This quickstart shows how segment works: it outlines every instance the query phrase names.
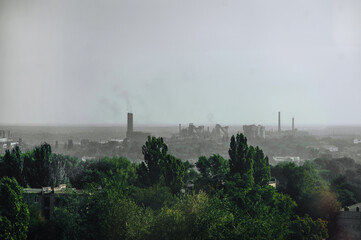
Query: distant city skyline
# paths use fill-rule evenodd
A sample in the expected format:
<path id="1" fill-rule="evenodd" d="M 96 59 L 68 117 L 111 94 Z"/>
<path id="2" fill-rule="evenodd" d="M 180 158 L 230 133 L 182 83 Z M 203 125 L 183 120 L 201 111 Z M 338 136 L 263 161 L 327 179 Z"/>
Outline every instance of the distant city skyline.
<path id="1" fill-rule="evenodd" d="M 361 2 L 356 0 L 334 1 L 289 1 L 285 0 L 269 1 L 233 1 L 223 0 L 193 1 L 189 0 L 177 1 L 109 1 L 84 0 L 26 1 L 2 0 L 0 7 L 0 124 L 51 125 L 125 125 L 127 120 L 127 112 L 134 112 L 134 124 L 152 125 L 190 123 L 211 125 L 217 123 L 228 125 L 257 124 L 277 126 L 278 112 L 281 112 L 282 126 L 291 126 L 293 116 L 295 119 L 295 127 L 309 125 L 361 125 L 361 77 Z"/>

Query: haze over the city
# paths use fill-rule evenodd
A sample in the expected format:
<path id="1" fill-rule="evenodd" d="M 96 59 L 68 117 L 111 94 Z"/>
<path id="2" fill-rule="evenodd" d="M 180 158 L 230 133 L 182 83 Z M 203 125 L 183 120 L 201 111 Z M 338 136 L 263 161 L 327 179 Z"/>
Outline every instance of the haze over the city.
<path id="1" fill-rule="evenodd" d="M 0 124 L 125 124 L 127 111 L 135 112 L 135 124 L 215 123 L 234 124 L 254 123 L 276 124 L 278 111 L 282 112 L 282 121 L 291 123 L 291 118 L 295 117 L 297 124 L 361 124 L 360 104 L 361 100 L 361 2 L 356 0 L 330 1 L 266 1 L 214 1 L 103 1 L 91 0 L 23 1 L 1 0 L 0 8 Z"/>

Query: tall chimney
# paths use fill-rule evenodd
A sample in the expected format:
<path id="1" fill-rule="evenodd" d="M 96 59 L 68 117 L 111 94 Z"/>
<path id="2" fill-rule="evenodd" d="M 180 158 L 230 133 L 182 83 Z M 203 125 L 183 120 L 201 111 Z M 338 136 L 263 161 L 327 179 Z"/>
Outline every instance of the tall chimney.
<path id="1" fill-rule="evenodd" d="M 281 134 L 281 114 L 282 113 L 278 112 L 278 133 Z"/>
<path id="2" fill-rule="evenodd" d="M 133 130 L 133 113 L 128 113 L 127 116 L 127 131 L 126 136 L 129 140 L 131 138 Z"/>
<path id="3" fill-rule="evenodd" d="M 179 124 L 179 125 L 179 137 L 182 137 L 181 131 L 182 133 L 181 124 Z"/>
<path id="4" fill-rule="evenodd" d="M 292 134 L 294 134 L 294 129 L 295 131 L 294 126 L 294 116 L 292 119 Z"/>

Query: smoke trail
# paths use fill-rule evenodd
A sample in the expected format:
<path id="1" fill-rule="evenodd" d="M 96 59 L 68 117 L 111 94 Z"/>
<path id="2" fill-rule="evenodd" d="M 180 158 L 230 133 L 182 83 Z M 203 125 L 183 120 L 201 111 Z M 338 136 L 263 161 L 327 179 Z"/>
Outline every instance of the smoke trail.
<path id="1" fill-rule="evenodd" d="M 113 92 L 114 92 L 116 96 L 123 100 L 125 100 L 127 109 L 127 112 L 132 112 L 132 106 L 130 102 L 128 93 L 127 91 L 122 89 L 118 86 L 114 86 L 113 88 Z"/>

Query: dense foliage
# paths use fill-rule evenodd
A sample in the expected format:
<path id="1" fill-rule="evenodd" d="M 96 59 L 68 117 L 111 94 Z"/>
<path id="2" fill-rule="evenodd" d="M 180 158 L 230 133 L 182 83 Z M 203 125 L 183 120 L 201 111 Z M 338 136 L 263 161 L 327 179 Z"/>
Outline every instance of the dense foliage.
<path id="1" fill-rule="evenodd" d="M 231 137 L 228 160 L 219 155 L 200 156 L 195 165 L 180 160 L 168 153 L 168 148 L 162 138 L 149 137 L 142 149 L 144 161 L 138 164 L 121 157 L 106 158 L 84 162 L 74 158 L 52 153 L 50 145 L 44 144 L 29 152 L 23 153 L 17 147 L 0 157 L 0 175 L 1 179 L 0 211 L 1 239 L 36 239 L 323 239 L 328 237 L 328 222 L 333 222 L 334 214 L 340 207 L 339 198 L 349 203 L 355 200 L 351 188 L 345 188 L 352 193 L 342 192 L 347 184 L 343 178 L 334 179 L 331 184 L 320 176 L 320 170 L 313 164 L 308 162 L 301 167 L 288 162 L 272 168 L 272 177 L 276 177 L 278 181 L 277 189 L 269 185 L 271 171 L 268 159 L 259 147 L 249 146 L 246 138 L 241 133 Z M 50 219 L 44 219 L 41 210 L 33 202 L 24 203 L 20 186 L 36 188 L 47 186 L 57 186 L 63 183 L 82 190 L 81 195 L 70 188 L 66 192 L 57 196 L 54 211 Z"/>
<path id="2" fill-rule="evenodd" d="M 3 177 L 0 181 L 0 239 L 9 240 L 15 239 L 19 240 L 27 238 L 27 234 L 29 223 L 29 213 L 28 206 L 23 202 L 22 189 L 14 178 Z"/>

